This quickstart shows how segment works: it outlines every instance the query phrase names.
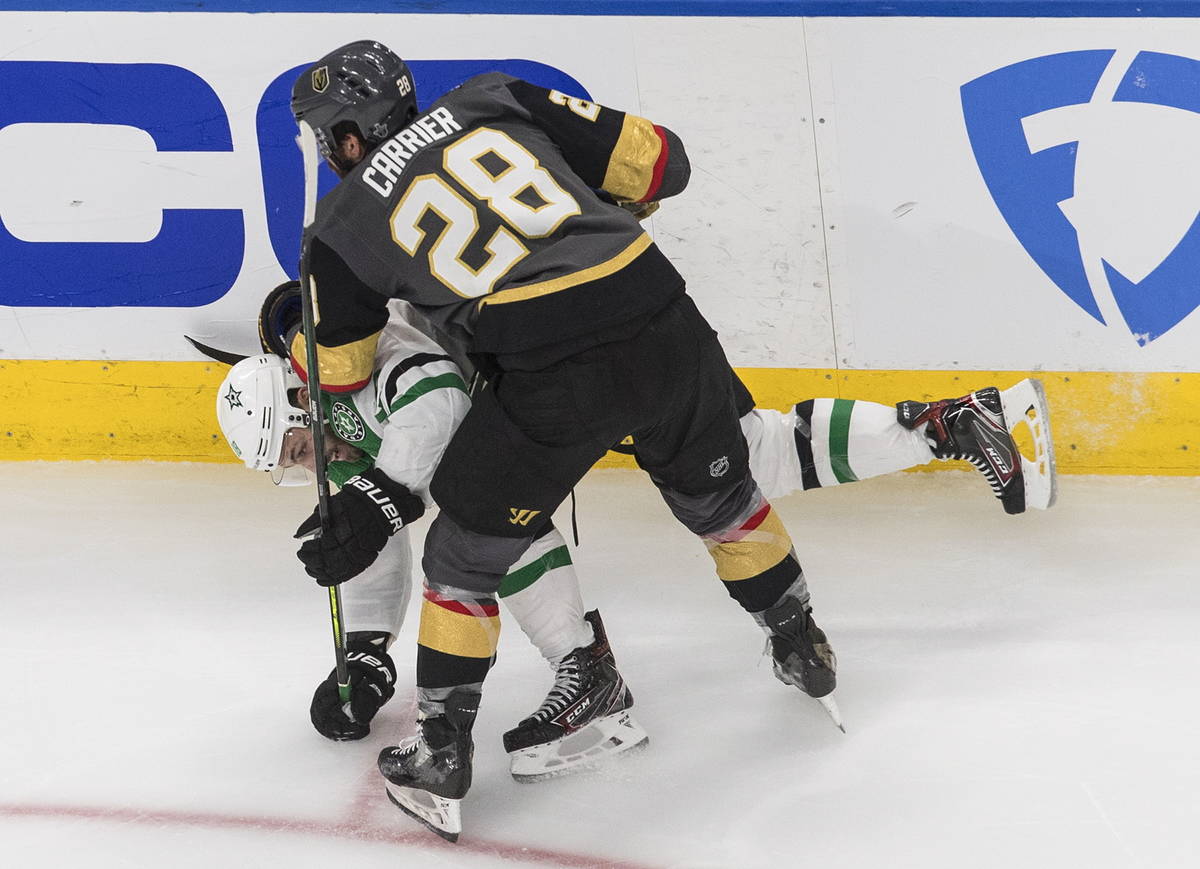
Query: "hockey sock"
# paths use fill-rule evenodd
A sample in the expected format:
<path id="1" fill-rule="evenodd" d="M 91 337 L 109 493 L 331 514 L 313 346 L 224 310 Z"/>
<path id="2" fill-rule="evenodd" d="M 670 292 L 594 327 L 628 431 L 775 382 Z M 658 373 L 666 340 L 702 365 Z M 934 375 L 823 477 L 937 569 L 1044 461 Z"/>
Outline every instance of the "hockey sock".
<path id="1" fill-rule="evenodd" d="M 760 496 L 750 507 L 747 515 L 728 530 L 709 534 L 702 537 L 715 563 L 717 573 L 730 595 L 749 613 L 758 613 L 771 607 L 796 583 L 803 580 L 803 574 L 787 531 L 767 500 Z"/>
<path id="2" fill-rule="evenodd" d="M 584 619 L 584 610 L 578 579 L 567 545 L 561 534 L 551 526 L 550 531 L 537 539 L 513 566 L 501 583 L 499 595 L 524 632 L 553 668 L 574 649 L 590 645 L 594 639 L 592 628 Z"/>
<path id="3" fill-rule="evenodd" d="M 416 674 L 418 688 L 442 688 L 461 685 L 482 683 L 494 658 L 500 631 L 498 606 L 494 597 L 478 595 L 444 586 L 425 586 L 420 620 Z"/>
<path id="4" fill-rule="evenodd" d="M 800 402 L 786 413 L 756 408 L 741 419 L 742 428 L 750 448 L 750 463 L 753 476 L 768 497 L 777 497 L 797 491 L 842 484 L 885 474 L 926 463 L 934 459 L 929 446 L 919 432 L 908 430 L 898 424 L 894 408 L 866 401 L 820 398 Z"/>

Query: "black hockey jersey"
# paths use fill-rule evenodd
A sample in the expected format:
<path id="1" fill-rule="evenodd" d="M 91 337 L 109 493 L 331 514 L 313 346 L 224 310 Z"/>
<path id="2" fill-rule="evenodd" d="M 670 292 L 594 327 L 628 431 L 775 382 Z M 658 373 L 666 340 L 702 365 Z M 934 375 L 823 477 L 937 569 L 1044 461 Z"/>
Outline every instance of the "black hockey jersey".
<path id="1" fill-rule="evenodd" d="M 322 388 L 335 392 L 359 388 L 368 379 L 379 333 L 387 319 L 386 298 L 404 298 L 429 319 L 439 335 L 471 353 L 497 359 L 502 367 L 537 367 L 629 331 L 683 292 L 683 279 L 628 211 L 613 203 L 654 201 L 681 192 L 691 171 L 683 147 L 674 133 L 643 119 L 497 73 L 487 73 L 450 92 L 403 130 L 379 145 L 319 203 L 309 250 L 318 316 L 317 336 Z M 292 356 L 301 369 L 307 359 L 299 335 Z"/>

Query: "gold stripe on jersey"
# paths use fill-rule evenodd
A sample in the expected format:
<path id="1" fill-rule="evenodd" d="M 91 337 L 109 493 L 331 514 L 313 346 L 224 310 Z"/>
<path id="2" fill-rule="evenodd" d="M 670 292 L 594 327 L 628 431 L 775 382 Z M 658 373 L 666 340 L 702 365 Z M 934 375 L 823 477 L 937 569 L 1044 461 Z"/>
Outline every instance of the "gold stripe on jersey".
<path id="1" fill-rule="evenodd" d="M 663 144 L 652 123 L 646 119 L 626 114 L 618 140 L 610 156 L 602 188 L 616 197 L 639 202 L 648 192 L 652 182 L 654 169 L 660 155 Z"/>
<path id="2" fill-rule="evenodd" d="M 376 350 L 381 332 L 377 332 L 362 339 L 334 347 L 327 347 L 318 343 L 317 350 L 321 391 L 339 392 L 357 389 L 364 385 L 371 377 Z M 300 375 L 306 380 L 307 355 L 303 331 L 299 331 L 294 337 L 290 349 L 293 364 Z"/>
<path id="3" fill-rule="evenodd" d="M 479 309 L 488 306 L 528 300 L 561 291 L 585 283 L 607 277 L 621 270 L 651 246 L 652 240 L 643 232 L 637 239 L 614 257 L 597 265 L 550 280 L 500 291 L 484 298 L 478 303 Z"/>

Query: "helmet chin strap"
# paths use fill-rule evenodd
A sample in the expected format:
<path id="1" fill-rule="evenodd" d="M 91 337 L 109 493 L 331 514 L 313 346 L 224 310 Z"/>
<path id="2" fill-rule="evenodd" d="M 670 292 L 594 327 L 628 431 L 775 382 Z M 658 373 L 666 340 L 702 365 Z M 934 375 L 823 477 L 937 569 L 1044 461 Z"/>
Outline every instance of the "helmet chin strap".
<path id="1" fill-rule="evenodd" d="M 338 152 L 332 152 L 325 158 L 339 178 L 345 178 L 361 161 L 353 161 L 348 158 L 339 157 Z"/>
<path id="2" fill-rule="evenodd" d="M 351 143 L 351 133 L 346 133 L 342 137 L 338 147 L 330 151 L 325 157 L 339 178 L 343 178 L 347 175 L 368 156 L 375 146 L 358 134 L 353 134 L 353 138 L 358 142 L 358 158 L 351 157 L 345 154 L 346 146 Z"/>

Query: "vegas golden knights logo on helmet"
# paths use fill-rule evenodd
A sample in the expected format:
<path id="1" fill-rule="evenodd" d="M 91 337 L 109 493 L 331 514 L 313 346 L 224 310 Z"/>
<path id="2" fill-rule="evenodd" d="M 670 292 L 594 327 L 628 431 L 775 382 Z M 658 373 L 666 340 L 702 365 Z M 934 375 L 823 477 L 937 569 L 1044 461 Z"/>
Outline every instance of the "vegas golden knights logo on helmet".
<path id="1" fill-rule="evenodd" d="M 311 79 L 312 89 L 317 93 L 324 93 L 329 84 L 329 75 L 327 66 L 322 66 L 312 71 Z"/>

